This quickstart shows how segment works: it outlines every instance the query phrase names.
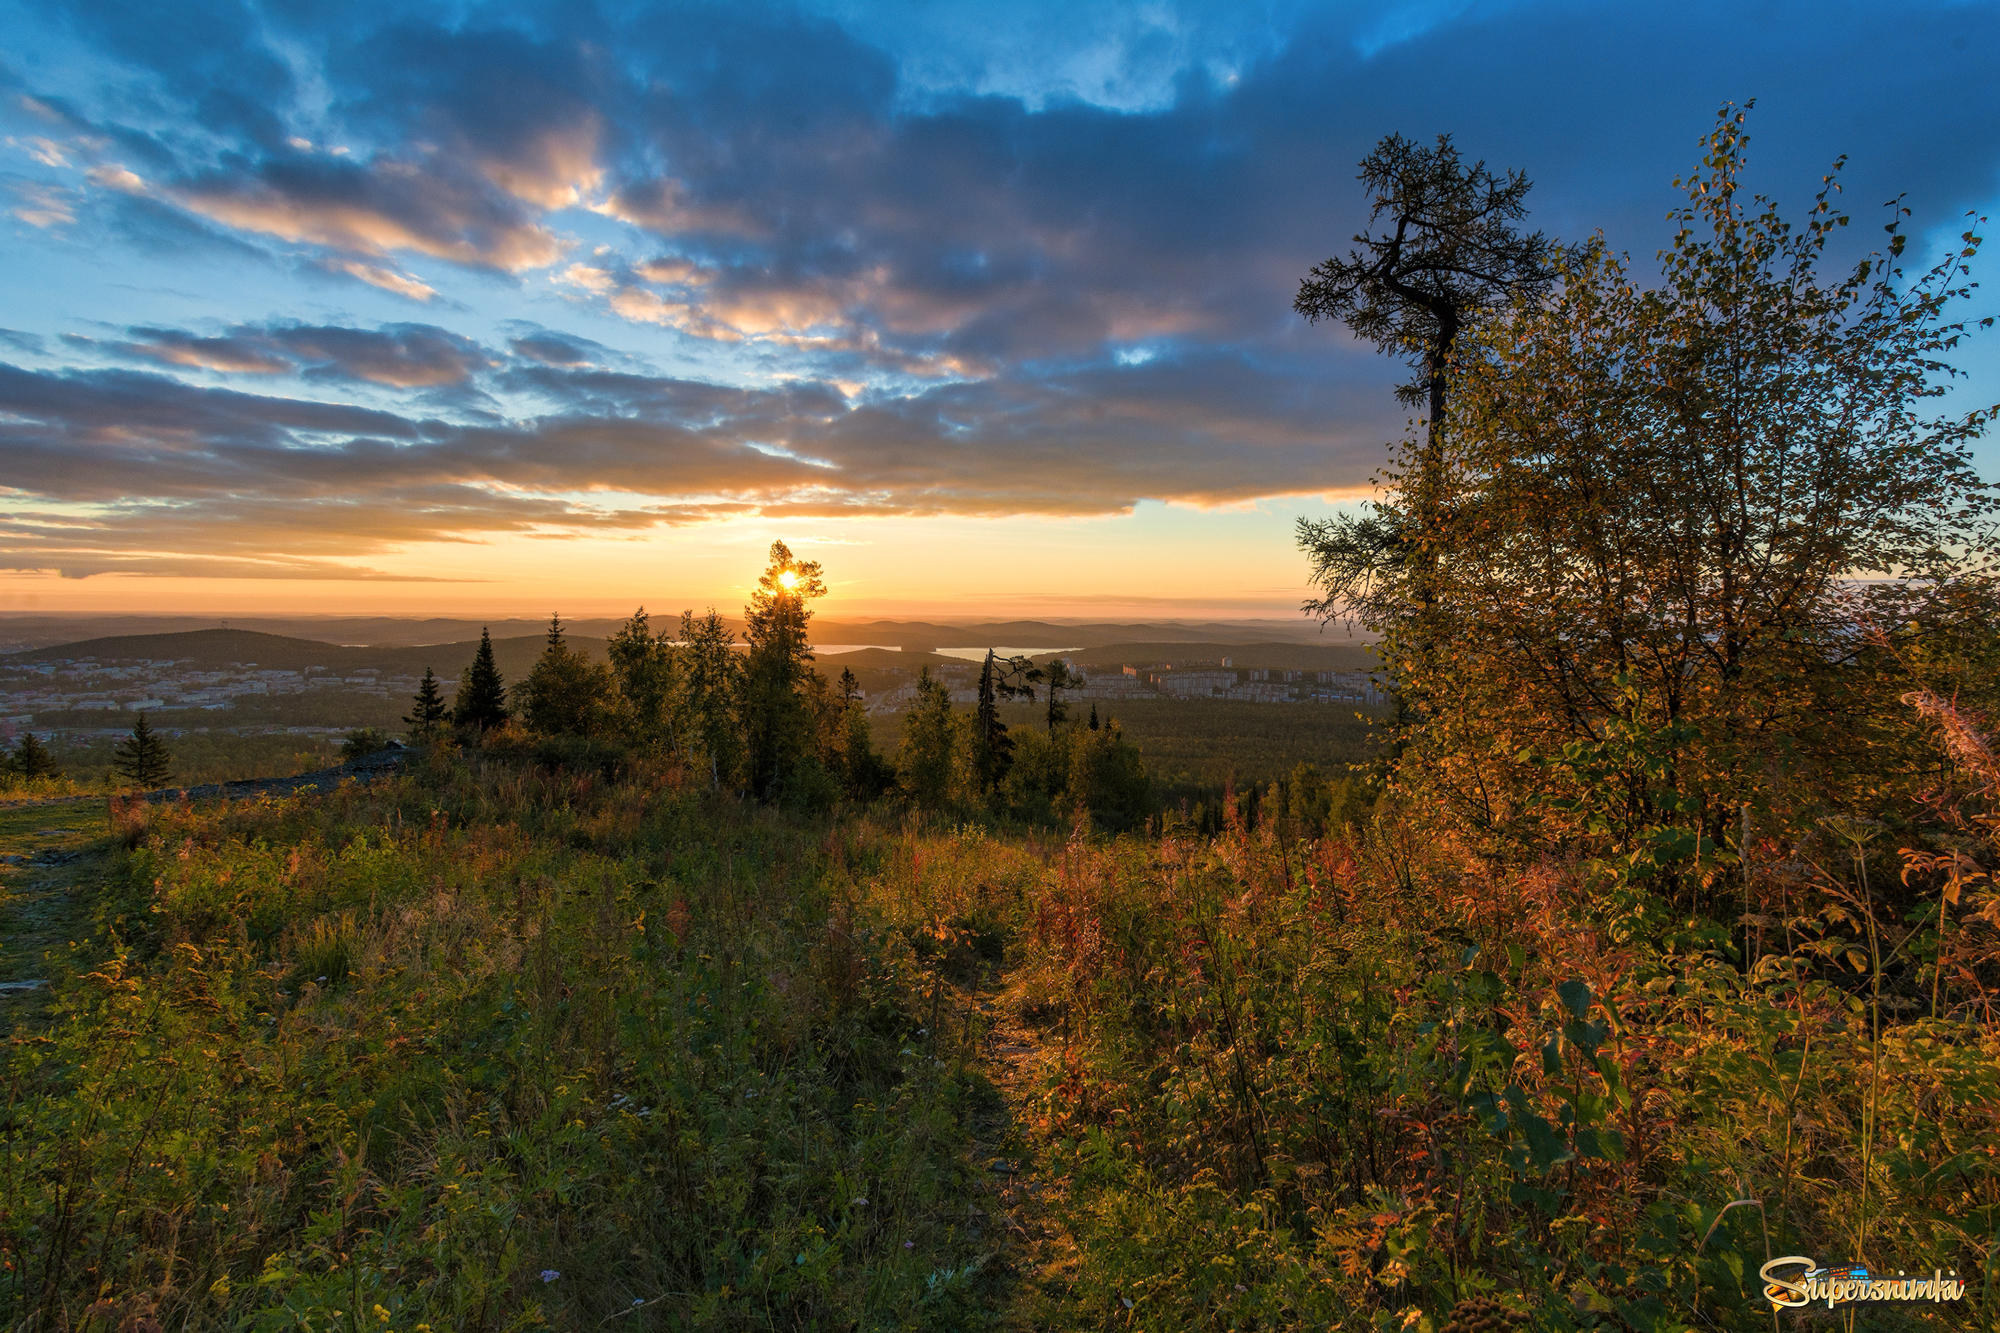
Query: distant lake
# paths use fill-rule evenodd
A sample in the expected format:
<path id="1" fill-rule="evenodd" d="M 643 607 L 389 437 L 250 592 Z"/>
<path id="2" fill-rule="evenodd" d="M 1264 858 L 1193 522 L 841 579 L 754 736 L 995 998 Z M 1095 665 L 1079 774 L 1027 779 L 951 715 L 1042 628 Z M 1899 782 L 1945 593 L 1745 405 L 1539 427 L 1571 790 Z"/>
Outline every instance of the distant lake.
<path id="1" fill-rule="evenodd" d="M 1079 651 L 1076 647 L 1059 647 L 993 646 L 990 650 L 1000 657 L 1029 656 Z M 982 662 L 989 648 L 983 647 L 944 647 L 934 650 L 939 654 L 977 662 Z"/>

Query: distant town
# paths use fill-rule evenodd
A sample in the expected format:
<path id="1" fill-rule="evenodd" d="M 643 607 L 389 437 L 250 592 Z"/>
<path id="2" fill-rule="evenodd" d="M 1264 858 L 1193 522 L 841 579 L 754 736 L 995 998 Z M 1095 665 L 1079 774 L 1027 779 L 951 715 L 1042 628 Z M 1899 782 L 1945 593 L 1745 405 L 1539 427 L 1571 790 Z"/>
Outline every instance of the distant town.
<path id="1" fill-rule="evenodd" d="M 141 712 L 167 731 L 226 730 L 242 734 L 337 735 L 352 727 L 393 725 L 414 695 L 424 668 L 434 668 L 450 693 L 471 643 L 358 647 L 248 631 L 222 629 L 98 639 L 0 655 L 0 740 L 11 741 L 24 732 L 82 742 L 123 734 Z M 1080 682 L 1065 689 L 1064 698 L 1080 703 L 1226 701 L 1270 705 L 1383 705 L 1385 698 L 1357 650 L 1276 643 L 1233 645 L 1199 642 L 1101 644 L 1056 651 L 1027 649 L 1039 663 L 1062 659 Z M 867 712 L 885 720 L 908 707 L 924 667 L 944 682 L 957 704 L 975 701 L 981 650 L 871 647 L 846 651 L 838 644 L 820 652 L 820 668 L 831 679 L 850 669 Z M 502 640 L 502 665 L 511 678 L 521 674 L 541 643 L 536 635 Z M 601 655 L 602 639 L 579 640 Z"/>
<path id="2" fill-rule="evenodd" d="M 82 656 L 12 666 L 0 678 L 0 737 L 11 739 L 24 730 L 60 732 L 75 737 L 124 734 L 130 718 L 114 722 L 108 717 L 97 725 L 75 726 L 76 715 L 125 714 L 173 710 L 227 714 L 246 701 L 320 691 L 382 701 L 414 694 L 418 678 L 365 667 L 344 675 L 328 669 L 268 669 L 250 661 L 207 669 L 189 660 L 149 659 L 111 662 Z M 262 728 L 294 734 L 334 734 L 346 728 L 335 725 L 293 725 Z M 50 715 L 60 715 L 60 726 L 49 727 Z"/>
<path id="3" fill-rule="evenodd" d="M 1184 664 L 1169 661 L 1123 664 L 1115 668 L 1070 666 L 1084 681 L 1064 691 L 1064 697 L 1084 701 L 1117 701 L 1141 699 L 1226 700 L 1265 704 L 1354 703 L 1378 706 L 1386 701 L 1368 671 L 1238 668 L 1228 656 L 1217 662 L 1211 657 L 1206 661 L 1192 660 Z M 977 667 L 946 666 L 934 669 L 950 686 L 953 703 L 969 703 L 977 701 Z M 899 712 L 915 697 L 914 680 L 863 698 L 870 713 Z M 839 654 L 822 659 L 829 669 L 839 666 Z"/>

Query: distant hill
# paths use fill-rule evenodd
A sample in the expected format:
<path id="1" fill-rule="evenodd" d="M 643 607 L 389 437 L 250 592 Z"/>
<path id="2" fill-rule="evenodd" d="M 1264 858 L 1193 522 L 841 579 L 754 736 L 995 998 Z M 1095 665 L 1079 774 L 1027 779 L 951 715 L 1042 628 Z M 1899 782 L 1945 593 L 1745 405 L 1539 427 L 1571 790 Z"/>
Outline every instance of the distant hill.
<path id="1" fill-rule="evenodd" d="M 389 674 L 420 675 L 428 667 L 449 683 L 470 663 L 477 649 L 477 639 L 418 647 L 402 645 L 355 647 L 248 630 L 215 628 L 168 633 L 109 636 L 0 656 L 0 668 L 87 657 L 107 662 L 144 660 L 186 662 L 198 669 L 221 669 L 236 664 L 255 664 L 258 669 L 293 671 L 313 669 L 347 672 L 370 668 Z M 494 639 L 496 665 L 510 682 L 525 676 L 544 647 L 543 634 Z M 572 634 L 570 645 L 601 659 L 605 653 L 604 639 Z"/>
<path id="2" fill-rule="evenodd" d="M 238 663 L 269 669 L 298 671 L 310 668 L 349 669 L 382 665 L 368 649 L 358 649 L 250 630 L 216 628 L 176 632 L 121 635 L 82 640 L 6 655 L 0 664 L 19 665 L 90 657 L 100 661 L 188 661 L 200 668 L 211 669 Z"/>
<path id="3" fill-rule="evenodd" d="M 902 651 L 891 649 L 871 648 L 835 653 L 821 652 L 816 655 L 816 669 L 830 683 L 837 682 L 843 670 L 852 670 L 861 690 L 871 696 L 907 683 L 915 674 L 926 666 L 937 668 L 953 665 L 966 668 L 972 665 L 961 660 L 921 651 Z"/>
<path id="4" fill-rule="evenodd" d="M 1301 619 L 1224 622 L 1076 622 L 1034 619 L 955 623 L 923 621 L 854 620 L 815 620 L 814 633 L 825 641 L 873 643 L 920 649 L 982 646 L 1063 649 L 1136 641 L 1176 643 L 1239 643 L 1249 640 L 1279 640 L 1318 646 L 1339 646 L 1353 641 L 1338 629 L 1323 633 L 1315 623 Z"/>
<path id="5" fill-rule="evenodd" d="M 214 630 L 243 631 L 340 646 L 451 646 L 476 639 L 483 625 L 499 640 L 538 636 L 547 622 L 540 617 L 436 617 L 348 616 L 36 615 L 0 615 L 0 653 L 69 645 L 107 637 L 136 638 Z M 1355 640 L 1335 628 L 1322 632 L 1314 622 L 1298 617 L 1229 621 L 1112 622 L 1037 618 L 967 622 L 830 617 L 822 613 L 815 618 L 813 634 L 823 642 L 873 643 L 908 649 L 975 646 L 1083 647 L 1119 642 L 1217 642 L 1282 641 L 1334 645 Z M 590 638 L 608 638 L 624 621 L 622 617 L 576 617 L 568 622 L 573 633 Z M 660 605 L 653 609 L 654 627 L 668 630 L 678 624 L 679 609 Z M 740 619 L 725 614 L 725 622 L 740 629 Z"/>
<path id="6" fill-rule="evenodd" d="M 1203 664 L 1218 665 L 1227 657 L 1234 668 L 1282 670 L 1371 670 L 1380 664 L 1372 645 L 1340 643 L 1322 645 L 1282 642 L 1203 642 L 1192 648 L 1189 642 L 1138 641 L 1107 643 L 1066 655 L 1073 664 L 1090 671 L 1172 660 L 1178 667 Z"/>
<path id="7" fill-rule="evenodd" d="M 831 669 L 836 675 L 843 667 L 859 671 L 864 668 L 898 669 L 906 671 L 916 671 L 927 665 L 938 666 L 956 662 L 964 666 L 964 661 L 928 652 L 878 648 L 871 648 L 840 652 L 818 651 L 815 658 L 821 666 Z"/>
<path id="8" fill-rule="evenodd" d="M 921 622 L 833 622 L 813 627 L 822 642 L 908 643 L 904 649 L 876 647 L 819 655 L 818 669 L 831 684 L 845 668 L 854 672 L 861 689 L 871 696 L 904 684 L 924 666 L 963 673 L 975 664 L 929 651 L 933 647 L 1082 645 L 1064 655 L 1088 673 L 1165 661 L 1184 667 L 1229 660 L 1237 668 L 1283 670 L 1366 670 L 1377 664 L 1369 645 L 1266 640 L 1235 640 L 1198 637 L 1222 626 L 1186 626 L 1187 637 L 1170 637 L 1165 626 L 1145 626 L 1147 637 L 1092 641 L 1091 634 L 1134 626 L 1074 626 L 1034 620 L 955 626 Z M 419 677 L 426 668 L 436 671 L 449 693 L 477 650 L 477 636 L 420 646 L 398 643 L 361 646 L 232 627 L 96 637 L 0 656 L 0 672 L 37 663 L 88 658 L 107 663 L 145 661 L 184 663 L 197 670 L 221 670 L 240 664 L 268 670 L 349 674 L 371 669 L 387 676 Z M 546 637 L 540 631 L 494 638 L 496 664 L 510 686 L 524 679 L 543 650 Z M 603 661 L 606 639 L 574 631 L 567 637 L 571 646 Z"/>

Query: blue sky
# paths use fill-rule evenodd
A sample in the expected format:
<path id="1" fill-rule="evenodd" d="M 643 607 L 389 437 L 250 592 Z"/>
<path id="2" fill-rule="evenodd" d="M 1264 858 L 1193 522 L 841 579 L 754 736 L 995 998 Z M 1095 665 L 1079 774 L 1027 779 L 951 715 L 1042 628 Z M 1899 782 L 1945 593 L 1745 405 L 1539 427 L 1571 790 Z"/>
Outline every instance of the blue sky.
<path id="1" fill-rule="evenodd" d="M 1216 4 L 436 5 L 0 3 L 0 230 L 0 610 L 83 606 L 589 610 L 732 597 L 773 535 L 821 557 L 850 608 L 938 613 L 977 598 L 1019 611 L 1280 612 L 1305 594 L 1289 519 L 1362 494 L 1404 419 L 1390 392 L 1402 368 L 1290 309 L 1299 278 L 1364 222 L 1354 164 L 1385 133 L 1452 134 L 1466 153 L 1529 172 L 1533 225 L 1650 255 L 1719 104 L 1753 98 L 1752 183 L 1801 211 L 1836 155 L 1858 224 L 1901 193 L 1927 236 L 1947 238 L 2000 199 L 2000 13 L 1993 4 Z M 1967 351 L 1959 404 L 2000 400 L 2000 362 L 1990 340 Z"/>

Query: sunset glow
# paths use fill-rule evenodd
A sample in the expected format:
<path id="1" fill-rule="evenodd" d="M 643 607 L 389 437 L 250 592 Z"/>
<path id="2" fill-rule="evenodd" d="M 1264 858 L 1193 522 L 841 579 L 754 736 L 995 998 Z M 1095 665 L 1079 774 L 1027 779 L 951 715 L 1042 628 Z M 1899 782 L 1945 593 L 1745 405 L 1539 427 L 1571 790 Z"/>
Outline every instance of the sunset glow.
<path id="1" fill-rule="evenodd" d="M 1529 172 L 1534 225 L 1651 253 L 1676 175 L 1721 99 L 1758 97 L 1758 182 L 1784 201 L 1809 196 L 1836 155 L 1849 155 L 1845 196 L 1860 213 L 1896 193 L 1943 238 L 1993 200 L 1996 112 L 1980 70 L 2000 43 L 1990 7 L 1916 6 L 1867 39 L 1879 68 L 1924 76 L 1924 98 L 1876 98 L 1823 74 L 1856 39 L 1843 25 L 1714 12 L 1326 6 L 1019 9 L 1004 23 L 966 4 L 856 6 L 828 0 L 801 9 L 701 7 L 594 14 L 531 5 L 453 15 L 362 4 L 322 20 L 289 9 L 0 5 L 11 38 L 0 76 L 0 218 L 12 259 L 0 276 L 0 611 L 590 612 L 739 601 L 749 554 L 780 538 L 827 570 L 830 611 L 941 614 L 979 602 L 1050 614 L 1289 615 L 1306 591 L 1292 524 L 1364 497 L 1408 414 L 1389 392 L 1407 368 L 1290 308 L 1301 276 L 1366 221 L 1353 163 L 1382 133 L 1455 131 L 1467 151 Z M 1993 351 L 1976 348 L 1956 394 L 1968 405 L 1999 397 Z M 1964 152 L 1911 154 L 1947 128 Z"/>

